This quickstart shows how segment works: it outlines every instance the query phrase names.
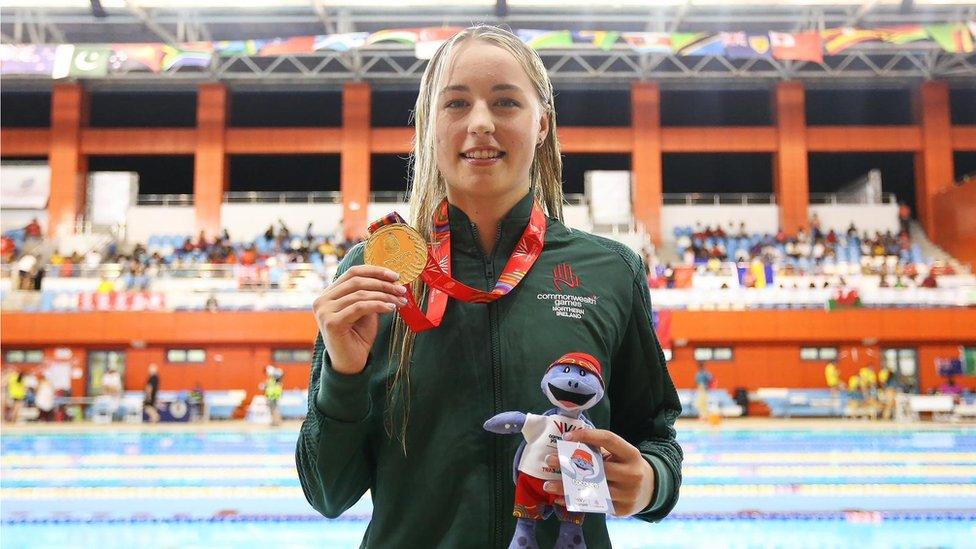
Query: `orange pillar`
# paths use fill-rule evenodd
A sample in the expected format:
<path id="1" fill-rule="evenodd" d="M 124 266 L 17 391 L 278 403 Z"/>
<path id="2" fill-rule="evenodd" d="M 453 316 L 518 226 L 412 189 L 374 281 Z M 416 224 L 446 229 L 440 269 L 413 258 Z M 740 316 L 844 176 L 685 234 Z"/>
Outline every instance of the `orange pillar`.
<path id="1" fill-rule="evenodd" d="M 369 84 L 363 82 L 345 83 L 343 90 L 343 128 L 341 152 L 341 176 L 340 187 L 343 203 L 343 226 L 346 238 L 356 238 L 365 236 L 370 188 L 370 159 L 371 90 Z"/>
<path id="2" fill-rule="evenodd" d="M 81 129 L 87 125 L 89 113 L 89 99 L 87 93 L 80 84 L 55 84 L 52 95 L 51 120 L 51 142 L 48 160 L 51 172 L 50 191 L 48 210 L 48 235 L 54 236 L 60 233 L 73 233 L 76 219 L 85 213 L 88 163 L 86 156 L 81 153 Z"/>
<path id="3" fill-rule="evenodd" d="M 806 137 L 805 104 L 805 90 L 802 83 L 795 81 L 779 82 L 775 91 L 774 115 L 778 134 L 777 151 L 774 155 L 774 191 L 778 207 L 780 228 L 793 235 L 799 227 L 807 225 L 809 200 L 808 152 Z"/>
<path id="4" fill-rule="evenodd" d="M 631 87 L 632 127 L 633 131 L 632 164 L 633 181 L 632 186 L 634 218 L 643 225 L 656 246 L 661 244 L 661 211 L 663 199 L 662 152 L 660 118 L 660 89 L 656 83 L 638 82 Z"/>
<path id="5" fill-rule="evenodd" d="M 916 154 L 915 170 L 916 180 L 916 213 L 930 239 L 937 241 L 938 237 L 935 215 L 935 197 L 943 190 L 952 187 L 954 175 L 948 83 L 929 80 L 923 83 L 915 98 L 915 114 L 921 130 L 922 144 L 920 152 Z"/>
<path id="6" fill-rule="evenodd" d="M 201 84 L 198 89 L 197 122 L 197 137 L 194 168 L 194 197 L 196 220 L 196 232 L 204 231 L 210 239 L 221 233 L 221 208 L 224 193 L 229 189 L 229 158 L 226 152 L 226 125 L 229 109 L 230 99 L 226 85 L 219 83 Z"/>

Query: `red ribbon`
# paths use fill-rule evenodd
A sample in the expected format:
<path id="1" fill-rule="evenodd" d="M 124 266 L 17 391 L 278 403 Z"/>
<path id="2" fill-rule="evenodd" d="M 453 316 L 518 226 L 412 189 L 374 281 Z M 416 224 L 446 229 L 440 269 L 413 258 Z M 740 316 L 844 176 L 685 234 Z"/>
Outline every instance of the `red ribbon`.
<path id="1" fill-rule="evenodd" d="M 529 222 L 493 289 L 489 291 L 478 290 L 458 281 L 451 276 L 451 241 L 447 199 L 440 204 L 434 216 L 434 241 L 429 249 L 428 260 L 421 277 L 428 286 L 427 313 L 423 312 L 414 300 L 411 286 L 407 285 L 408 291 L 406 295 L 408 303 L 399 309 L 400 315 L 413 332 L 422 332 L 439 326 L 443 318 L 448 298 L 452 297 L 461 301 L 475 303 L 491 303 L 512 291 L 526 275 L 542 252 L 547 224 L 545 216 L 538 202 L 534 202 Z M 370 225 L 370 233 L 380 226 L 402 219 L 394 213 Z"/>

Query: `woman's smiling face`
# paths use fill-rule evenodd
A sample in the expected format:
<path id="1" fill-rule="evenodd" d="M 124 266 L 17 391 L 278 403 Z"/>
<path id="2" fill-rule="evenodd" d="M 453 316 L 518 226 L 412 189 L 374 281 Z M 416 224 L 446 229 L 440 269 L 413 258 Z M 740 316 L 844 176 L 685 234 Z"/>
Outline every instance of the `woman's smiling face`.
<path id="1" fill-rule="evenodd" d="M 439 87 L 439 94 L 435 104 L 437 166 L 447 185 L 449 198 L 455 201 L 460 198 L 500 200 L 513 197 L 517 200 L 528 190 L 532 163 L 536 149 L 548 132 L 548 123 L 532 82 L 515 57 L 504 49 L 481 40 L 465 40 L 455 49 L 452 60 Z"/>

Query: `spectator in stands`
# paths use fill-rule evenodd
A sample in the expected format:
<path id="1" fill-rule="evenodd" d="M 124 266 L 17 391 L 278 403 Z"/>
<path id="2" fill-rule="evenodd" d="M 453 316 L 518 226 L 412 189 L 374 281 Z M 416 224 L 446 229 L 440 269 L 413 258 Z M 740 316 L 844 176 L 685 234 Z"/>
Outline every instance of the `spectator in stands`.
<path id="1" fill-rule="evenodd" d="M 21 290 L 35 290 L 33 286 L 35 270 L 37 267 L 37 258 L 31 253 L 25 253 L 20 259 L 17 264 L 18 276 L 18 288 Z"/>
<path id="2" fill-rule="evenodd" d="M 264 233 L 264 239 L 268 241 L 271 241 L 275 239 L 275 235 L 274 226 L 275 225 L 271 224 Z"/>
<path id="3" fill-rule="evenodd" d="M 39 223 L 35 216 L 24 228 L 24 235 L 27 240 L 34 242 L 39 241 L 42 237 L 42 231 Z"/>
<path id="4" fill-rule="evenodd" d="M 707 371 L 704 361 L 699 361 L 697 365 L 697 372 L 695 376 L 696 390 L 696 396 L 695 405 L 698 412 L 698 418 L 703 421 L 707 420 L 709 415 L 708 394 L 708 390 L 714 385 L 714 377 L 711 373 Z"/>
<path id="5" fill-rule="evenodd" d="M 840 375 L 837 366 L 831 361 L 826 364 L 824 372 L 826 384 L 830 390 L 833 397 L 836 397 L 839 392 L 840 386 Z"/>
<path id="6" fill-rule="evenodd" d="M 193 390 L 188 393 L 188 400 L 192 421 L 206 421 L 208 418 L 206 407 L 205 394 L 200 383 L 196 382 Z"/>
<path id="7" fill-rule="evenodd" d="M 205 309 L 210 312 L 218 312 L 219 308 L 218 302 L 214 294 L 211 293 L 206 301 L 205 305 Z"/>
<path id="8" fill-rule="evenodd" d="M 271 426 L 278 426 L 282 423 L 282 419 L 279 404 L 283 391 L 283 371 L 271 365 L 266 366 L 266 379 L 261 385 L 261 390 L 263 390 L 271 416 Z"/>
<path id="9" fill-rule="evenodd" d="M 811 236 L 814 241 L 823 237 L 823 234 L 821 228 L 821 222 L 819 217 L 817 213 L 814 213 L 810 219 L 809 223 L 811 231 Z"/>
<path id="10" fill-rule="evenodd" d="M 900 227 L 900 231 L 906 233 L 910 233 L 911 209 L 905 202 L 899 202 L 898 214 Z"/>
<path id="11" fill-rule="evenodd" d="M 861 412 L 862 404 L 864 401 L 864 397 L 860 387 L 860 377 L 857 373 L 849 377 L 847 385 L 847 414 L 852 416 L 857 415 Z"/>
<path id="12" fill-rule="evenodd" d="M 27 394 L 26 386 L 24 385 L 22 372 L 15 370 L 7 377 L 7 399 L 10 406 L 6 420 L 16 422 L 19 418 L 20 412 L 24 406 Z"/>
<path id="13" fill-rule="evenodd" d="M 114 365 L 110 365 L 102 375 L 100 394 L 110 399 L 113 419 L 117 415 L 120 409 L 123 391 L 123 384 L 120 373 Z"/>
<path id="14" fill-rule="evenodd" d="M 893 414 L 897 403 L 897 391 L 896 376 L 886 367 L 881 367 L 878 372 L 877 377 L 880 390 L 880 399 L 882 407 L 881 418 L 889 420 L 893 418 Z"/>
<path id="15" fill-rule="evenodd" d="M 12 262 L 17 253 L 17 249 L 15 241 L 11 238 L 7 236 L 2 236 L 0 239 L 0 259 L 4 263 L 8 263 Z"/>
<path id="16" fill-rule="evenodd" d="M 863 397 L 864 406 L 870 413 L 871 417 L 877 417 L 877 411 L 879 408 L 877 385 L 877 375 L 873 369 L 866 365 L 859 369 L 858 375 L 860 379 L 860 387 Z"/>
<path id="17" fill-rule="evenodd" d="M 956 384 L 954 376 L 950 375 L 946 377 L 945 382 L 939 387 L 938 392 L 940 394 L 953 396 L 955 401 L 958 402 L 963 393 L 963 388 Z"/>
<path id="18" fill-rule="evenodd" d="M 38 410 L 39 416 L 39 421 L 50 422 L 54 420 L 55 398 L 55 391 L 53 386 L 46 376 L 41 374 L 38 381 L 38 385 L 35 398 L 35 404 Z"/>
<path id="19" fill-rule="evenodd" d="M 151 423 L 157 423 L 160 419 L 160 415 L 157 407 L 158 403 L 159 380 L 158 369 L 157 365 L 153 363 L 148 366 L 148 377 L 144 389 L 144 399 L 143 408 Z"/>
<path id="20" fill-rule="evenodd" d="M 930 270 L 926 276 L 923 280 L 920 286 L 924 288 L 937 288 L 938 284 L 933 270 Z"/>

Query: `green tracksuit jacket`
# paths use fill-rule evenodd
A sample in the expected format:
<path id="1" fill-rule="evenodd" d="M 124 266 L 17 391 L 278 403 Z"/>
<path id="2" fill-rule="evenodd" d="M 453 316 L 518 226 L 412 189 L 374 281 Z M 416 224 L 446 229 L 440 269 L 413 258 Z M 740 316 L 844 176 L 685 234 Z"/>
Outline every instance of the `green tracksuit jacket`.
<path id="1" fill-rule="evenodd" d="M 382 315 L 378 336 L 363 373 L 347 376 L 332 370 L 320 334 L 315 344 L 309 393 L 309 412 L 301 430 L 296 452 L 298 474 L 307 500 L 325 517 L 338 517 L 370 490 L 374 508 L 362 547 L 507 547 L 514 530 L 513 458 L 522 437 L 497 435 L 483 430 L 482 422 L 499 412 L 511 410 L 540 413 L 552 407 L 539 386 L 549 363 L 568 352 L 586 352 L 601 360 L 607 392 L 601 402 L 586 412 L 597 428 L 610 429 L 637 447 L 656 470 L 658 481 L 651 505 L 636 517 L 649 521 L 661 520 L 676 504 L 681 478 L 682 451 L 675 439 L 673 424 L 681 408 L 658 341 L 652 328 L 649 295 L 640 259 L 622 244 L 570 229 L 549 218 L 543 252 L 522 282 L 508 295 L 488 305 L 449 301 L 441 327 L 417 335 L 413 352 L 406 456 L 385 428 L 386 388 L 397 365 L 388 359 L 392 315 Z M 528 193 L 500 223 L 496 248 L 488 257 L 480 250 L 475 227 L 460 209 L 450 207 L 453 276 L 470 286 L 491 290 L 529 220 L 533 199 Z M 590 548 L 610 546 L 604 515 L 588 514 L 583 526 Z M 540 547 L 552 547 L 558 525 L 553 515 L 537 528 Z M 363 261 L 362 246 L 355 247 L 340 264 L 340 272 Z"/>

